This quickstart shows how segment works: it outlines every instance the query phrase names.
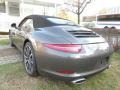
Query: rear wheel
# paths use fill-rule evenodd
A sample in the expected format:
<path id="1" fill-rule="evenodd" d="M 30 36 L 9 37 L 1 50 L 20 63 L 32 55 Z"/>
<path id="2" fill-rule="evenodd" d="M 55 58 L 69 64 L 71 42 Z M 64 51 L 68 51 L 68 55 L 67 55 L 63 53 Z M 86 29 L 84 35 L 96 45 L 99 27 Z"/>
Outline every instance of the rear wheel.
<path id="1" fill-rule="evenodd" d="M 33 76 L 37 76 L 38 75 L 37 70 L 35 57 L 34 50 L 30 42 L 27 42 L 24 47 L 23 54 L 23 58 L 25 69 L 28 74 L 28 75 Z"/>

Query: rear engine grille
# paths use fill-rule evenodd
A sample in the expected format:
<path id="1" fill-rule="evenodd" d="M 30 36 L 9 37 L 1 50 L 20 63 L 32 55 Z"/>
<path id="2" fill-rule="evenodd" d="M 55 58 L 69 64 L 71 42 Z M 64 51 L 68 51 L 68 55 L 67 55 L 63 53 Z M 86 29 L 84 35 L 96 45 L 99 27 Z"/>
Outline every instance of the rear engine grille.
<path id="1" fill-rule="evenodd" d="M 70 31 L 67 31 L 70 33 L 74 36 L 79 38 L 80 37 L 99 37 L 99 35 L 98 35 L 92 31 L 88 31 L 78 30 L 74 31 L 76 30 L 72 31 L 74 30 Z"/>

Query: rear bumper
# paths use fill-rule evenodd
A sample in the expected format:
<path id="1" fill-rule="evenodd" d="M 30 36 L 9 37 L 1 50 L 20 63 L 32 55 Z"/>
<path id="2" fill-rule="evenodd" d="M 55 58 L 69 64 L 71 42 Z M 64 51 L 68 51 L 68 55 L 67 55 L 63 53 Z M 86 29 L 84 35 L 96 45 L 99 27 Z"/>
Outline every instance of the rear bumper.
<path id="1" fill-rule="evenodd" d="M 112 53 L 112 51 L 109 47 L 107 43 L 102 43 L 98 44 L 92 44 L 82 45 L 83 48 L 82 48 L 81 52 L 77 53 L 68 53 L 55 50 L 48 48 L 45 47 L 39 44 L 37 48 L 37 50 L 35 50 L 36 59 L 37 67 L 39 73 L 43 72 L 47 75 L 52 77 L 56 77 L 58 79 L 68 80 L 71 81 L 80 78 L 84 78 L 89 76 L 100 72 L 104 70 L 109 67 L 109 58 Z M 74 73 L 67 73 L 67 74 L 63 72 L 61 74 L 61 71 L 70 71 Z"/>
<path id="2" fill-rule="evenodd" d="M 104 70 L 109 68 L 109 64 L 105 65 L 105 66 L 98 69 L 97 69 L 91 71 L 79 73 L 76 73 L 69 75 L 62 74 L 55 72 L 43 69 L 45 70 L 43 70 L 44 72 L 44 73 L 51 77 L 61 80 L 67 81 L 71 81 L 76 79 L 85 78 L 89 77 L 90 76 L 94 75 L 103 71 L 104 71 Z"/>
<path id="3" fill-rule="evenodd" d="M 102 52 L 97 52 L 97 49 L 95 52 L 87 54 L 85 53 L 86 54 L 75 53 L 73 54 L 69 53 L 65 53 L 49 49 L 43 49 L 45 48 L 36 50 L 36 59 L 38 71 L 39 73 L 43 72 L 52 77 L 56 77 L 57 79 L 70 80 L 68 81 L 84 77 L 87 77 L 91 75 L 95 74 L 104 70 L 109 67 L 109 57 L 111 54 L 111 53 L 107 51 L 107 50 L 103 52 L 101 51 Z M 65 74 L 58 72 L 61 70 L 71 70 L 75 72 L 71 74 Z"/>

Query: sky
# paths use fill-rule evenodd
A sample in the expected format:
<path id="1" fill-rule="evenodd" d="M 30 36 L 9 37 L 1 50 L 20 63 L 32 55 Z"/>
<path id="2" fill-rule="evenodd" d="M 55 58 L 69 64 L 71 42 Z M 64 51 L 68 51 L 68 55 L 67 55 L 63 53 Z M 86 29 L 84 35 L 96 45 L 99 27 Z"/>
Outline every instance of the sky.
<path id="1" fill-rule="evenodd" d="M 92 1 L 86 8 L 83 13 L 83 15 L 87 15 L 86 16 L 90 15 L 94 15 L 100 10 L 104 8 L 109 8 L 116 7 L 120 7 L 120 0 L 92 0 Z"/>

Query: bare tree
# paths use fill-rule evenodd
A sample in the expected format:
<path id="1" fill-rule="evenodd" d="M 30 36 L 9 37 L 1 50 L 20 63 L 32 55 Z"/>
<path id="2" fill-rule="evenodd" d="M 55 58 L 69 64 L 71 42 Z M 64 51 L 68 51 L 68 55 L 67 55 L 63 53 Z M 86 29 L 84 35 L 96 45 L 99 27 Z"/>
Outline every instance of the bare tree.
<path id="1" fill-rule="evenodd" d="M 93 0 L 70 0 L 73 2 L 66 3 L 64 3 L 70 7 L 67 9 L 75 14 L 77 14 L 78 20 L 78 24 L 80 24 L 80 14 L 84 11 L 85 7 Z"/>

